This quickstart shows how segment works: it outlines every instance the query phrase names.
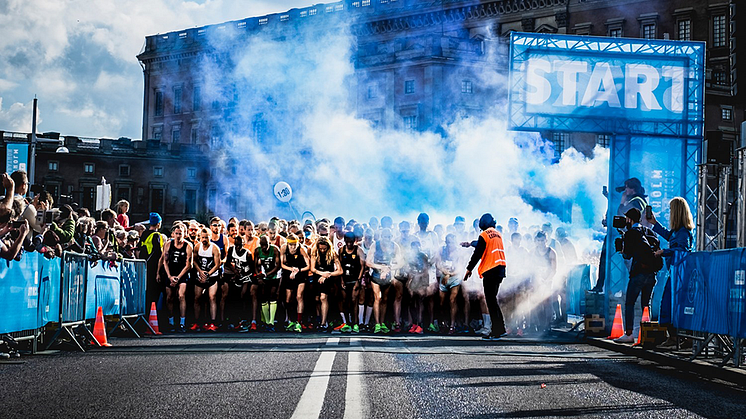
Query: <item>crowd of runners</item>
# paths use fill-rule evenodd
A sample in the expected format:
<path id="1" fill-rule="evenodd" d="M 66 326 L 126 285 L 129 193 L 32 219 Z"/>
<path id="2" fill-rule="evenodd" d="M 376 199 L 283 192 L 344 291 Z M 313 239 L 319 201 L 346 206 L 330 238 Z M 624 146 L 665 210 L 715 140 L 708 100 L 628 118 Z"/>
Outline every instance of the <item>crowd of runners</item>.
<path id="1" fill-rule="evenodd" d="M 456 217 L 452 225 L 431 228 L 428 214 L 421 213 L 414 224 L 404 220 L 396 225 L 390 217 L 372 218 L 366 223 L 342 219 L 297 222 L 275 218 L 256 224 L 248 220 L 212 218 L 206 227 L 193 220 L 175 222 L 171 227 L 171 238 L 143 233 L 143 242 L 151 242 L 149 298 L 161 301 L 162 318 L 169 320 L 164 329 L 171 332 L 227 331 L 248 332 L 260 331 L 370 333 L 448 333 L 489 334 L 492 325 L 481 279 L 478 274 L 464 281 L 468 263 L 474 252 L 480 231 L 477 220 L 467 228 L 464 217 Z M 558 251 L 566 259 L 575 258 L 575 249 L 561 228 L 554 231 L 550 225 L 520 230 L 517 219 L 511 218 L 504 233 L 509 275 L 520 275 L 520 285 L 500 294 L 500 300 L 507 310 L 505 322 L 508 332 L 519 334 L 548 328 L 552 322 L 562 321 L 551 292 L 526 312 L 515 311 L 519 302 L 537 288 L 549 289 L 557 269 Z M 150 220 L 153 233 L 159 228 L 160 216 Z M 495 226 L 502 236 L 503 227 Z"/>

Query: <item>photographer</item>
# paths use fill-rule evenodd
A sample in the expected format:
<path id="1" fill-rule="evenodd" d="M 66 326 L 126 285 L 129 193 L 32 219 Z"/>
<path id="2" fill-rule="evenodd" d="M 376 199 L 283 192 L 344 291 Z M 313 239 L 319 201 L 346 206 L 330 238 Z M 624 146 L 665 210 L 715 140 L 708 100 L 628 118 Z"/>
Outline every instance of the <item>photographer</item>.
<path id="1" fill-rule="evenodd" d="M 625 305 L 625 335 L 615 340 L 619 343 L 635 343 L 633 333 L 635 316 L 634 307 L 637 298 L 641 294 L 641 304 L 643 308 L 650 305 L 652 292 L 656 282 L 656 273 L 661 268 L 651 244 L 651 236 L 654 240 L 655 235 L 650 229 L 640 225 L 641 213 L 636 207 L 625 211 L 626 230 L 621 237 L 622 254 L 625 259 L 632 260 L 629 275 L 630 279 L 627 287 Z M 618 227 L 616 221 L 613 227 Z"/>
<path id="2" fill-rule="evenodd" d="M 60 209 L 60 213 L 56 220 L 51 223 L 48 230 L 44 234 L 43 239 L 43 243 L 49 248 L 45 254 L 48 257 L 61 256 L 63 247 L 73 242 L 77 217 L 76 213 L 72 209 L 69 205 L 63 205 Z"/>

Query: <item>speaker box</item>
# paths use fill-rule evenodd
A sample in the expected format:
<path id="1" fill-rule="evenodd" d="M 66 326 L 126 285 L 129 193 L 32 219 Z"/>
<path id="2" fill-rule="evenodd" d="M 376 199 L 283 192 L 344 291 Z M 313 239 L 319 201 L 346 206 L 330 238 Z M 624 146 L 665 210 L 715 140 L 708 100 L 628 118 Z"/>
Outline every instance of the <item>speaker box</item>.
<path id="1" fill-rule="evenodd" d="M 719 164 L 730 164 L 731 160 L 731 142 L 723 139 L 723 135 L 722 131 L 707 131 L 705 143 L 705 159 L 706 163 Z"/>

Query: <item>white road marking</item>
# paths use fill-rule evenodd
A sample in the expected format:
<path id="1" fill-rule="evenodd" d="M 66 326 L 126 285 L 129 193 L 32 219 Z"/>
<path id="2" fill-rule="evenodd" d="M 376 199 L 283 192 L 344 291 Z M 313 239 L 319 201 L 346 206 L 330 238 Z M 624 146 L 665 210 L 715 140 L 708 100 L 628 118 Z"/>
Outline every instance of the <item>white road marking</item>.
<path id="1" fill-rule="evenodd" d="M 333 351 L 322 351 L 298 404 L 291 418 L 296 419 L 315 419 L 319 418 L 323 405 L 327 388 L 329 383 L 330 376 L 336 353 Z M 325 345 L 339 345 L 339 338 L 330 338 Z"/>
<path id="2" fill-rule="evenodd" d="M 356 419 L 364 417 L 363 412 L 363 401 L 362 364 L 362 356 L 360 352 L 354 351 L 349 351 L 348 356 L 347 379 L 345 400 L 344 419 Z"/>

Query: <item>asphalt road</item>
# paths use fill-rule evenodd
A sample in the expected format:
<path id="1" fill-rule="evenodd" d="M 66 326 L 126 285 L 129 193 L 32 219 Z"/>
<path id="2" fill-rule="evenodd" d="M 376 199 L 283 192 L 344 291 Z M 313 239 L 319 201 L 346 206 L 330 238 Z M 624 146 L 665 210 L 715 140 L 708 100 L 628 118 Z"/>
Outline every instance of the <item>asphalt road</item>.
<path id="1" fill-rule="evenodd" d="M 387 418 L 598 417 L 705 417 L 746 418 L 746 388 L 679 371 L 557 337 L 545 339 L 510 339 L 486 344 L 472 337 L 443 337 L 439 336 L 393 337 L 334 335 L 203 334 L 136 339 L 112 338 L 113 347 L 81 353 L 61 352 L 22 358 L 22 362 L 0 363 L 0 417 L 45 417 L 148 418 L 152 417 Z"/>

